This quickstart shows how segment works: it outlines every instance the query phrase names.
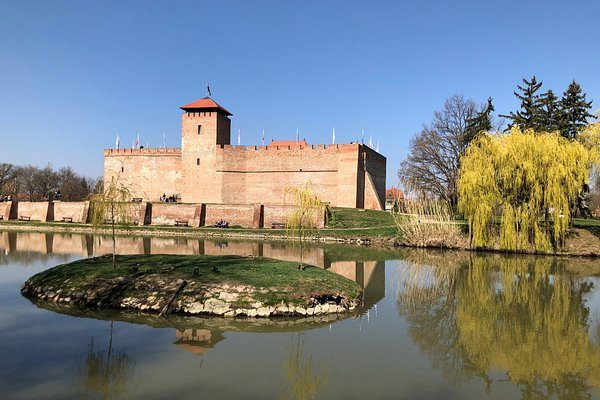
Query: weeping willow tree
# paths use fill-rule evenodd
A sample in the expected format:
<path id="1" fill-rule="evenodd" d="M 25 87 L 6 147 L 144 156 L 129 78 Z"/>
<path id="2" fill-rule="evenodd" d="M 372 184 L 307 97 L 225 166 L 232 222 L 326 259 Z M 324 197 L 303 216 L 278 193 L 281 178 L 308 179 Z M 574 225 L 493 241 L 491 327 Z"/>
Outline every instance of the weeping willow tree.
<path id="1" fill-rule="evenodd" d="M 316 226 L 316 222 L 320 214 L 324 213 L 324 209 L 325 205 L 314 192 L 312 189 L 312 184 L 310 181 L 305 184 L 300 186 L 295 186 L 286 188 L 285 193 L 285 198 L 292 197 L 294 202 L 294 210 L 288 215 L 286 223 L 286 231 L 297 240 L 294 241 L 299 245 L 300 251 L 300 263 L 299 268 L 303 270 L 304 266 L 303 261 L 304 243 L 308 234 L 314 230 Z"/>
<path id="2" fill-rule="evenodd" d="M 471 247 L 491 247 L 497 217 L 500 216 L 500 248 L 509 251 L 523 251 L 527 250 L 546 251 L 563 246 L 574 202 L 588 178 L 590 168 L 597 157 L 593 148 L 576 141 L 563 138 L 557 133 L 535 133 L 531 130 L 522 131 L 517 127 L 513 127 L 509 134 L 482 135 L 475 140 L 462 158 L 458 184 L 459 192 L 459 210 L 468 218 Z"/>
<path id="3" fill-rule="evenodd" d="M 104 182 L 104 190 L 99 193 L 92 195 L 90 203 L 91 207 L 91 221 L 94 227 L 101 227 L 106 224 L 110 224 L 113 249 L 112 256 L 113 268 L 116 268 L 116 226 L 127 226 L 131 222 L 130 201 L 132 197 L 130 187 L 119 181 L 118 177 L 112 177 L 108 183 Z"/>
<path id="4" fill-rule="evenodd" d="M 328 382 L 328 371 L 321 366 L 315 367 L 312 359 L 312 355 L 306 355 L 304 348 L 304 339 L 299 332 L 297 337 L 293 338 L 289 346 L 289 355 L 282 367 L 285 376 L 288 382 L 286 393 L 282 393 L 280 398 L 294 400 L 308 400 L 316 398 L 319 388 Z"/>
<path id="5" fill-rule="evenodd" d="M 410 265 L 399 283 L 403 285 L 398 292 L 398 310 L 407 320 L 411 337 L 423 352 L 431 356 L 436 367 L 442 368 L 446 376 L 460 382 L 472 376 L 482 377 L 489 391 L 494 382 L 490 375 L 505 370 L 507 379 L 524 392 L 555 392 L 547 398 L 590 398 L 589 393 L 600 388 L 600 343 L 594 335 L 598 328 L 598 318 L 590 313 L 589 301 L 594 289 L 594 280 L 566 273 L 569 263 L 557 258 L 528 258 L 509 256 L 471 254 L 466 262 L 463 255 L 444 253 L 434 259 L 426 253 Z"/>

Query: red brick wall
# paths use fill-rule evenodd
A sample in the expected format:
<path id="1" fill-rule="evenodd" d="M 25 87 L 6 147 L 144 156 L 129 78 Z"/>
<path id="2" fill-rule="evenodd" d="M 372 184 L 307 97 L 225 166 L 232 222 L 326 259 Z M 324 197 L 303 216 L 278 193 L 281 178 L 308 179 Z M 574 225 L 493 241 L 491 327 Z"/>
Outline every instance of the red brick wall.
<path id="1" fill-rule="evenodd" d="M 214 226 L 215 223 L 221 220 L 228 222 L 230 226 L 237 225 L 244 227 L 253 227 L 258 228 L 259 220 L 259 212 L 257 216 L 257 206 L 259 211 L 261 206 L 249 205 L 212 204 L 205 204 L 205 226 Z"/>
<path id="2" fill-rule="evenodd" d="M 132 198 L 141 198 L 146 201 L 158 201 L 162 193 L 168 196 L 181 193 L 181 149 L 166 148 L 145 148 L 143 149 L 108 149 L 104 151 L 104 182 L 110 182 L 113 177 L 117 179 L 131 190 Z"/>
<path id="3" fill-rule="evenodd" d="M 13 202 L 0 202 L 0 216 L 1 216 L 3 220 L 7 220 L 11 218 L 11 209 Z"/>
<path id="4" fill-rule="evenodd" d="M 87 222 L 88 216 L 89 204 L 88 200 L 83 202 L 53 202 L 53 208 L 54 210 L 53 221 L 62 221 L 62 218 L 65 217 L 72 218 L 72 222 L 83 223 Z"/>
<path id="5" fill-rule="evenodd" d="M 187 221 L 188 225 L 196 227 L 200 226 L 200 212 L 201 204 L 163 203 L 151 203 L 152 210 L 151 213 L 152 214 L 151 221 L 151 225 L 175 225 L 176 221 Z"/>
<path id="6" fill-rule="evenodd" d="M 286 223 L 288 216 L 292 213 L 294 209 L 294 205 L 264 205 L 264 228 L 271 228 L 272 223 Z M 318 213 L 315 217 L 315 225 L 318 229 L 324 227 L 325 220 L 324 211 Z"/>
<path id="7" fill-rule="evenodd" d="M 31 220 L 46 222 L 48 217 L 49 205 L 51 203 L 45 202 L 15 202 L 16 210 L 16 217 L 18 220 L 22 216 L 29 216 Z"/>

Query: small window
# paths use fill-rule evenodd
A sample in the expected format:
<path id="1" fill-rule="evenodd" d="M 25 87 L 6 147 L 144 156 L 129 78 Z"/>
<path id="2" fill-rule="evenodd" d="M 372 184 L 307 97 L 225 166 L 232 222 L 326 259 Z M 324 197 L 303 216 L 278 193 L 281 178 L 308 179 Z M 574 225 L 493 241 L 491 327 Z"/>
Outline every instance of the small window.
<path id="1" fill-rule="evenodd" d="M 121 172 L 124 172 L 124 167 L 121 167 Z"/>
<path id="2" fill-rule="evenodd" d="M 198 125 L 198 135 L 200 135 L 202 131 L 202 125 Z"/>
<path id="3" fill-rule="evenodd" d="M 197 158 L 197 165 L 200 165 L 200 158 Z"/>

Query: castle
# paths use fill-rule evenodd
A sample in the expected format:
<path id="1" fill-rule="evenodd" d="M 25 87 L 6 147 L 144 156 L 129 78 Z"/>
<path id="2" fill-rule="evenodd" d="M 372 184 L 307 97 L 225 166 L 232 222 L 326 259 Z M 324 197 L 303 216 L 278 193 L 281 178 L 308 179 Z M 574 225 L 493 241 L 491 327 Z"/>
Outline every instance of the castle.
<path id="1" fill-rule="evenodd" d="M 161 195 L 176 195 L 179 202 L 187 203 L 246 205 L 276 205 L 285 203 L 285 188 L 292 186 L 303 185 L 310 180 L 314 192 L 323 201 L 334 207 L 344 207 L 383 210 L 385 205 L 386 158 L 369 147 L 359 143 L 323 145 L 308 145 L 305 141 L 273 142 L 266 146 L 231 146 L 231 113 L 207 96 L 182 107 L 182 139 L 181 148 L 152 148 L 104 149 L 104 181 L 109 182 L 114 176 L 131 188 L 133 197 L 150 202 L 158 202 Z"/>

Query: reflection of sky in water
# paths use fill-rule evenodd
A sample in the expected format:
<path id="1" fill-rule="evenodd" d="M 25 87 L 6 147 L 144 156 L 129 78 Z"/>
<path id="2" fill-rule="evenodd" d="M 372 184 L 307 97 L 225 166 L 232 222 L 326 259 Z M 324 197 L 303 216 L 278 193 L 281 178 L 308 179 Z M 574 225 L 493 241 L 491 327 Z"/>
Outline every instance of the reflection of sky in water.
<path id="1" fill-rule="evenodd" d="M 487 373 L 493 382 L 491 392 L 486 394 L 484 381 L 468 372 L 451 379 L 434 360 L 431 349 L 415 344 L 415 325 L 399 314 L 397 296 L 412 264 L 403 261 L 391 260 L 385 262 L 385 270 L 380 278 L 376 267 L 370 274 L 354 267 L 342 272 L 363 279 L 369 276 L 382 286 L 373 297 L 377 302 L 363 315 L 313 329 L 296 332 L 273 331 L 262 333 L 224 331 L 217 343 L 195 353 L 175 344 L 179 339 L 174 328 L 157 328 L 118 321 L 114 323 L 113 344 L 115 351 L 124 351 L 133 363 L 133 373 L 122 398 L 172 399 L 198 398 L 288 398 L 291 383 L 284 367 L 292 357 L 291 350 L 299 337 L 303 344 L 301 357 L 306 366 L 324 376 L 317 390 L 317 398 L 334 399 L 390 398 L 409 399 L 496 399 L 521 398 L 519 391 L 503 371 L 493 369 Z M 57 264 L 84 257 L 82 249 L 70 256 L 66 250 L 59 255 L 46 254 L 33 257 L 9 252 L 0 268 L 0 358 L 0 389 L 5 399 L 83 398 L 87 396 L 80 373 L 92 336 L 96 350 L 108 347 L 110 321 L 75 317 L 44 310 L 33 305 L 17 292 L 23 281 L 33 274 Z M 598 321 L 600 298 L 597 278 L 593 278 L 595 289 L 585 298 L 593 320 Z M 422 281 L 431 287 L 434 269 L 422 269 L 427 278 Z M 179 245 L 203 248 L 198 241 L 179 241 Z M 160 243 L 162 249 L 176 245 L 172 239 Z M 53 244 L 67 248 L 66 241 L 54 238 Z M 256 247 L 243 244 L 243 251 L 258 251 Z M 148 249 L 148 244 L 135 242 L 136 248 Z M 205 248 L 224 249 L 225 247 L 206 245 Z M 72 237 L 68 243 L 82 243 Z M 230 242 L 226 248 L 231 249 L 236 247 Z M 345 264 L 336 264 L 343 269 Z"/>

